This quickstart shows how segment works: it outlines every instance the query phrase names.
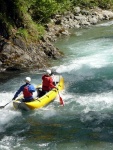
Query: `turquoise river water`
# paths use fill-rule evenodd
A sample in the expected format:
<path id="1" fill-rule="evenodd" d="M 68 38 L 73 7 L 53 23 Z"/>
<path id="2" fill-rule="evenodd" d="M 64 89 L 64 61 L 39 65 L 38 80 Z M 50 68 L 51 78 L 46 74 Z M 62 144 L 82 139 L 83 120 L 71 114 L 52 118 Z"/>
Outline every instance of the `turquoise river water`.
<path id="1" fill-rule="evenodd" d="M 61 51 L 65 53 L 65 57 L 60 60 L 54 61 L 52 62 L 54 66 L 53 68 L 64 77 L 65 81 L 65 89 L 60 94 L 66 105 L 63 107 L 59 105 L 59 98 L 56 98 L 54 102 L 47 106 L 38 110 L 30 111 L 30 112 L 14 110 L 12 102 L 3 109 L 0 109 L 0 150 L 112 150 L 113 148 L 113 21 L 109 22 L 105 22 L 89 28 L 72 30 L 72 35 L 68 37 L 61 37 L 55 44 Z M 4 105 L 12 99 L 13 95 L 20 85 L 24 83 L 23 81 L 26 76 L 32 76 L 32 82 L 35 86 L 41 82 L 41 74 L 37 71 L 22 73 L 15 77 L 8 80 L 0 85 L 0 97 L 1 101 L 0 105 Z"/>

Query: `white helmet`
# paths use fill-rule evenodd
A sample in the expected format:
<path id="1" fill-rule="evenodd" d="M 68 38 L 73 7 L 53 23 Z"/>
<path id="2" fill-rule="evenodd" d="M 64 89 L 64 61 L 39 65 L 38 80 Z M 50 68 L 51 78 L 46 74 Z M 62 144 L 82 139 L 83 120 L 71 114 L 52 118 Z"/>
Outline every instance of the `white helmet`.
<path id="1" fill-rule="evenodd" d="M 51 74 L 51 70 L 46 70 L 46 72 L 49 76 Z"/>
<path id="2" fill-rule="evenodd" d="M 26 77 L 25 80 L 25 81 L 29 83 L 30 81 L 31 83 L 31 78 L 30 77 Z"/>

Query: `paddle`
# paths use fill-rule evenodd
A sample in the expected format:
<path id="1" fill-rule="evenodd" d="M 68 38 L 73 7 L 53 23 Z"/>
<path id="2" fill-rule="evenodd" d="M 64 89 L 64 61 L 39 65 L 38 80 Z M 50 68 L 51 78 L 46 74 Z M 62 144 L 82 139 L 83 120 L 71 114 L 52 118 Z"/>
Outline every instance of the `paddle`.
<path id="1" fill-rule="evenodd" d="M 58 92 L 59 96 L 60 104 L 64 106 L 64 102 L 61 96 L 60 97 L 59 89 Z"/>
<path id="2" fill-rule="evenodd" d="M 4 108 L 6 106 L 13 101 L 11 99 L 11 101 L 4 105 L 5 106 L 0 106 L 0 109 Z"/>
<path id="3" fill-rule="evenodd" d="M 59 98 L 60 102 L 61 103 L 59 104 L 64 106 L 64 102 L 61 96 L 60 95 L 58 88 L 57 87 Z M 55 86 L 56 85 L 56 81 L 54 77 Z M 59 77 L 60 79 L 60 76 Z"/>

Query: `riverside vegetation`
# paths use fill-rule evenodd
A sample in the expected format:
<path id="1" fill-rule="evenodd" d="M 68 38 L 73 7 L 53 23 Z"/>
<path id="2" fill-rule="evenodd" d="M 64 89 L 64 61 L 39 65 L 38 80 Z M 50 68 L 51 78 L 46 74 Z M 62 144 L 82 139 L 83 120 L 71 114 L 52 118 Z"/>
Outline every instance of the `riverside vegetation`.
<path id="1" fill-rule="evenodd" d="M 11 0 L 9 1 L 5 0 L 1 0 L 0 11 L 0 71 L 4 71 L 24 70 L 37 68 L 37 69 L 45 67 L 50 65 L 49 61 L 52 59 L 57 59 L 63 56 L 62 52 L 53 45 L 52 41 L 56 40 L 56 38 L 63 34 L 65 35 L 69 35 L 68 29 L 71 28 L 76 27 L 76 28 L 93 25 L 99 21 L 112 19 L 113 17 L 112 8 L 113 10 L 113 0 Z"/>

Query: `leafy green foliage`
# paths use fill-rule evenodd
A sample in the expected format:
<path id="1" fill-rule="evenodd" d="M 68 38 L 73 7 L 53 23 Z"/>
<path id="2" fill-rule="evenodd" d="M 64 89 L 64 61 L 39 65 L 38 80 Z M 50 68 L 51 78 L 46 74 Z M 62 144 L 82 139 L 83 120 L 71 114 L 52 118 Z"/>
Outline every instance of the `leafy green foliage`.
<path id="1" fill-rule="evenodd" d="M 27 30 L 23 28 L 19 28 L 16 34 L 17 35 L 22 36 L 22 37 L 26 39 L 24 40 L 27 40 L 29 36 L 28 31 Z"/>
<path id="2" fill-rule="evenodd" d="M 112 8 L 113 4 L 113 0 L 1 0 L 0 11 L 0 34 L 7 38 L 12 35 L 19 35 L 25 38 L 38 39 L 44 34 L 44 28 L 43 26 L 44 24 L 49 22 L 51 18 L 52 17 L 56 14 L 61 14 L 65 12 L 66 11 L 70 10 L 74 7 L 78 6 L 82 7 L 89 8 L 93 7 L 98 6 L 102 8 L 107 9 Z"/>
<path id="3" fill-rule="evenodd" d="M 32 9 L 31 7 L 33 13 L 32 14 L 33 20 L 36 20 L 38 22 L 48 22 L 52 14 L 56 13 L 57 9 L 58 11 L 58 6 L 56 2 L 54 1 L 56 0 L 48 1 L 50 0 L 43 1 L 45 0 L 36 0 L 36 2 L 34 6 L 32 6 Z"/>
<path id="4" fill-rule="evenodd" d="M 51 17 L 58 13 L 63 13 L 65 11 L 70 9 L 72 4 L 70 0 L 36 0 L 35 3 L 35 5 L 32 5 L 30 9 L 31 15 L 33 19 L 34 20 L 38 22 L 36 23 L 45 23 L 49 22 Z"/>

